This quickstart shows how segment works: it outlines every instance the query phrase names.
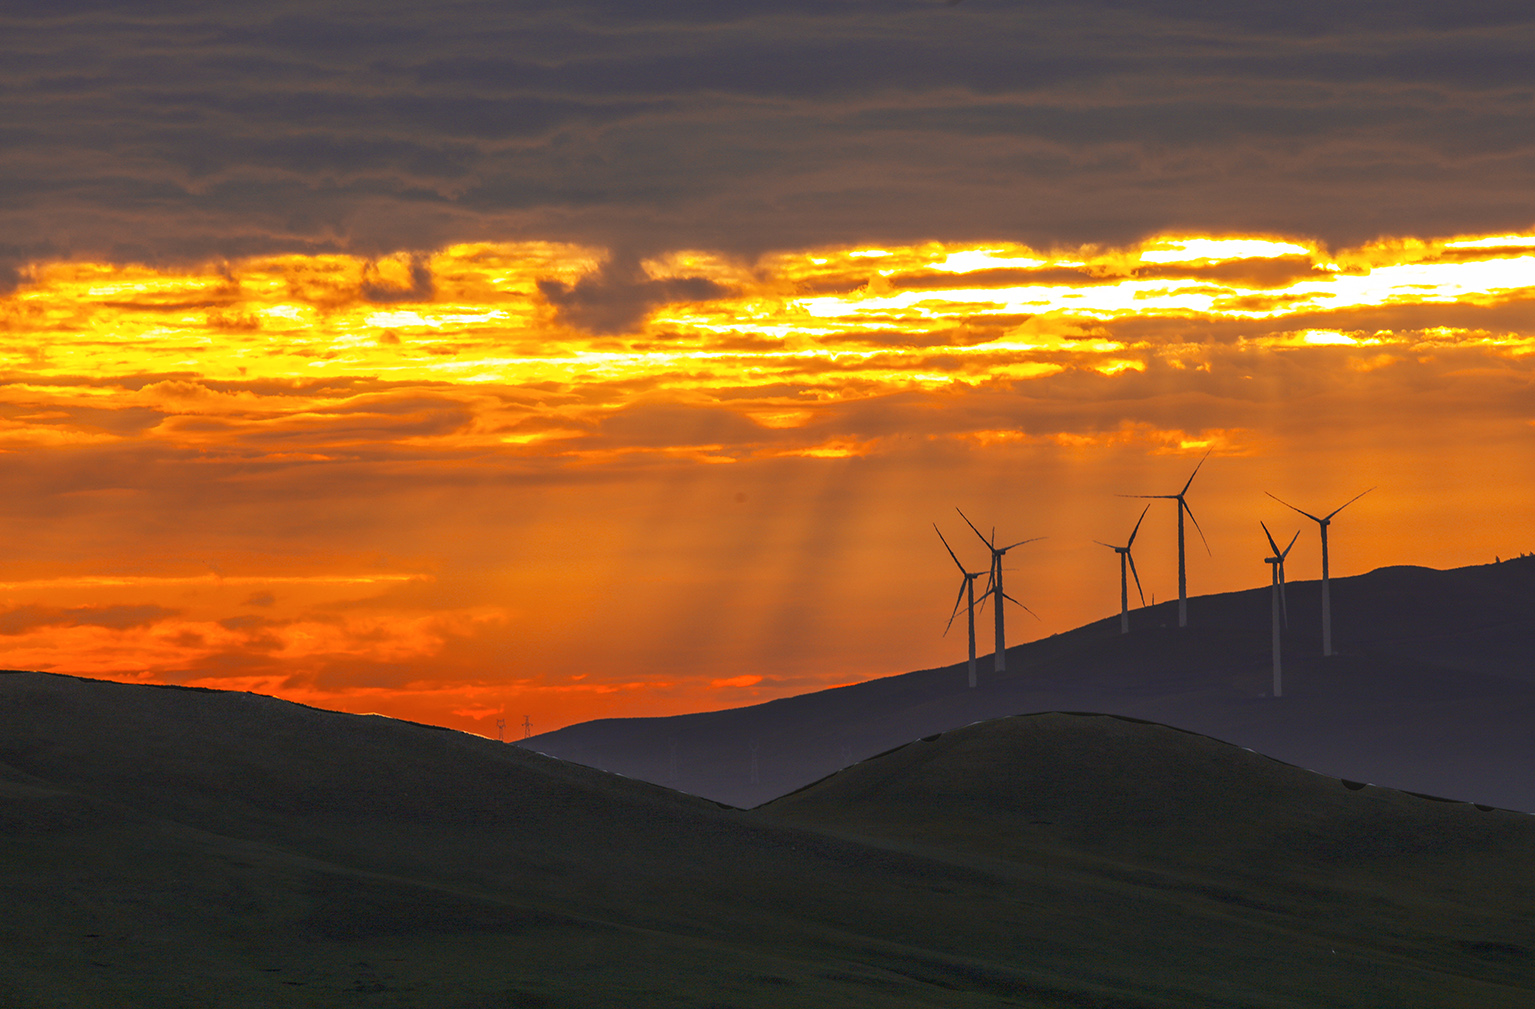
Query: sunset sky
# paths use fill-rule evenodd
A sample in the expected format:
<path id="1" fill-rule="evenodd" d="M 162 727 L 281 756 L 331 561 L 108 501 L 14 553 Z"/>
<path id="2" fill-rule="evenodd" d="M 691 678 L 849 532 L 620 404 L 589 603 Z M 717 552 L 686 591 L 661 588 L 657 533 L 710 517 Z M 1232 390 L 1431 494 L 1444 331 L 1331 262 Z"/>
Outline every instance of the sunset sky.
<path id="1" fill-rule="evenodd" d="M 1118 612 L 1118 559 L 1093 539 L 1123 543 L 1144 504 L 1117 495 L 1175 493 L 1208 451 L 1188 500 L 1210 543 L 1189 552 L 1191 595 L 1267 584 L 1262 520 L 1287 540 L 1303 521 L 1263 492 L 1322 513 L 1375 486 L 1334 523 L 1334 574 L 1405 562 L 1448 568 L 1535 549 L 1535 14 L 1524 5 L 1331 4 L 821 2 L 814 3 L 0 4 L 0 529 L 0 667 L 259 691 L 339 710 L 375 711 L 497 736 L 609 715 L 653 715 L 736 705 L 963 659 L 963 626 L 941 637 L 960 579 L 932 528 L 935 521 L 973 570 L 987 561 L 955 507 L 1006 541 L 1047 536 L 1010 554 L 1009 591 L 1039 615 L 1009 613 L 1010 642 L 1022 642 Z M 1134 554 L 1149 598 L 1177 595 L 1174 508 L 1154 501 Z M 1316 526 L 1308 522 L 1287 568 L 1292 580 L 1318 577 Z"/>

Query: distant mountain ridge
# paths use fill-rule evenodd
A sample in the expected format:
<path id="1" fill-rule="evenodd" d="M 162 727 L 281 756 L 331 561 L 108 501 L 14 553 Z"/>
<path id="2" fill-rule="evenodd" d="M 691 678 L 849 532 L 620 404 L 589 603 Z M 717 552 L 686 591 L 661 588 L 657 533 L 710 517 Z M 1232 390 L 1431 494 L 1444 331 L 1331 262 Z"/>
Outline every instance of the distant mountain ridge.
<path id="1" fill-rule="evenodd" d="M 756 806 L 875 753 L 972 722 L 1028 712 L 1094 711 L 1146 719 L 1223 739 L 1323 773 L 1518 810 L 1535 810 L 1535 591 L 1535 556 L 1443 571 L 1400 565 L 1332 581 L 1335 656 L 1320 656 L 1320 583 L 1301 581 L 1288 585 L 1290 626 L 1284 637 L 1284 697 L 1270 698 L 1270 588 L 1191 598 L 1188 628 L 1176 628 L 1176 601 L 1131 611 L 1132 634 L 1120 635 L 1117 615 L 1062 634 L 1009 648 L 1006 673 L 992 673 L 990 655 L 980 661 L 980 686 L 968 689 L 964 662 L 739 708 L 662 718 L 606 719 L 582 723 L 522 741 L 541 752 L 744 807 Z"/>

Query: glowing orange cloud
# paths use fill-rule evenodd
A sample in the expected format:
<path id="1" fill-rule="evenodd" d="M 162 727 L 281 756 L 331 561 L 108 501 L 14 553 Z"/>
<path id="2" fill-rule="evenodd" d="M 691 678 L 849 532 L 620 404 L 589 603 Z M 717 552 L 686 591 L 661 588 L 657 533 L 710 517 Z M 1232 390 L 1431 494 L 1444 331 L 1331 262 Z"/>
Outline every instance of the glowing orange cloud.
<path id="1" fill-rule="evenodd" d="M 0 465 L 7 466 L 16 549 L 0 575 L 0 664 L 268 691 L 298 700 L 484 728 L 520 705 L 538 708 L 541 729 L 584 716 L 706 707 L 726 694 L 752 700 L 938 661 L 945 644 L 923 630 L 926 544 L 893 548 L 966 495 L 1010 509 L 1022 498 L 1013 473 L 1050 473 L 1025 484 L 1043 522 L 1117 522 L 1111 494 L 1139 490 L 1160 458 L 1206 451 L 1276 483 L 1313 480 L 1298 453 L 1328 453 L 1332 469 L 1453 470 L 1450 430 L 1506 483 L 1478 490 L 1477 503 L 1522 516 L 1516 490 L 1528 453 L 1535 316 L 1535 234 L 1391 240 L 1338 251 L 1288 236 L 1164 235 L 1127 248 L 1036 249 L 1007 243 L 786 251 L 745 263 L 703 250 L 682 250 L 640 264 L 648 280 L 714 294 L 652 305 L 627 332 L 589 333 L 544 292 L 603 282 L 604 250 L 550 243 L 460 245 L 413 257 L 277 256 L 178 270 L 109 263 L 39 262 L 0 306 Z M 1063 591 L 1041 633 L 1102 615 L 1092 588 Z M 1064 582 L 1086 561 L 1054 535 L 1037 562 Z M 904 625 L 875 654 L 856 642 L 896 614 Z M 1388 558 L 1389 532 L 1378 532 L 1367 556 Z M 1237 495 L 1214 467 L 1207 493 Z M 1425 523 L 1449 513 L 1426 501 L 1414 504 Z M 1445 522 L 1444 551 L 1471 534 Z M 1084 509 L 1063 502 L 1094 493 L 1109 502 Z"/>

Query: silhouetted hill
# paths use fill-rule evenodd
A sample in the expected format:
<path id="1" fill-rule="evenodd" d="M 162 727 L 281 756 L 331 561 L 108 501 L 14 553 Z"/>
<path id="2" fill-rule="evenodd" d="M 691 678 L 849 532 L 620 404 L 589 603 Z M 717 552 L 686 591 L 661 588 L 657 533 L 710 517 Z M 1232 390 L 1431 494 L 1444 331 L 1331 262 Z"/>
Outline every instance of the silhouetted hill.
<path id="1" fill-rule="evenodd" d="M 1176 601 L 1132 612 L 1132 634 L 1120 635 L 1117 616 L 1008 650 L 1006 673 L 994 674 L 989 654 L 980 662 L 980 686 L 970 690 L 964 662 L 747 707 L 666 718 L 597 720 L 534 737 L 523 743 L 542 752 L 743 806 L 760 804 L 855 761 L 928 734 L 1015 713 L 1060 710 L 1100 711 L 1153 720 L 1225 739 L 1323 773 L 1535 812 L 1535 575 L 1535 557 L 1445 571 L 1399 566 L 1332 581 L 1335 656 L 1320 657 L 1320 583 L 1292 582 L 1288 594 L 1291 627 L 1284 638 L 1284 697 L 1271 698 L 1269 588 L 1190 599 L 1188 628 L 1176 628 Z"/>
<path id="2" fill-rule="evenodd" d="M 1468 809 L 1493 810 L 1318 775 L 1232 744 L 1167 726 L 1109 715 L 1056 712 L 990 720 L 924 738 L 846 769 L 758 808 L 776 819 L 809 826 L 1033 861 L 1088 855 L 1186 873 L 1195 867 L 1226 881 L 1270 878 L 1279 866 L 1334 864 L 1437 851 L 1453 836 L 1455 849 L 1473 833 L 1484 840 L 1518 837 L 1517 822 L 1535 825 L 1525 813 L 1477 818 Z"/>
<path id="3" fill-rule="evenodd" d="M 219 1007 L 800 1006 L 1431 1007 L 1522 1008 L 1535 999 L 1535 958 L 1527 914 L 1535 896 L 1535 819 L 1342 784 L 1191 734 L 1103 717 L 1040 716 L 973 726 L 875 758 L 759 810 L 743 811 L 468 735 L 386 719 L 325 712 L 259 696 L 14 673 L 0 679 L 0 1005 L 23 1007 Z"/>

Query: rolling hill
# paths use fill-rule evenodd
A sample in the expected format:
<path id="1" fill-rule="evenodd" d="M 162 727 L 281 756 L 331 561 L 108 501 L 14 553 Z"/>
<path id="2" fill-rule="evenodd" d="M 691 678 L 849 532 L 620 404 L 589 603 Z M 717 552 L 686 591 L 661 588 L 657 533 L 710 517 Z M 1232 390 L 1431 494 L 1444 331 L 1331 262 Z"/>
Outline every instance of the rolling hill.
<path id="1" fill-rule="evenodd" d="M 964 662 L 730 710 L 661 718 L 605 719 L 574 725 L 523 741 L 541 752 L 738 805 L 756 806 L 863 758 L 914 739 L 974 722 L 1025 712 L 1096 711 L 1152 720 L 1214 736 L 1326 774 L 1535 812 L 1535 556 L 1534 556 L 1447 571 L 1397 566 L 1332 582 L 1336 656 L 1320 656 L 1320 586 L 1316 581 L 1290 584 L 1283 697 L 1271 697 L 1269 588 L 1190 599 L 1190 626 L 1177 629 L 1175 601 L 1132 612 L 1132 634 L 1120 635 L 1118 616 L 1007 650 L 1007 671 L 994 675 L 989 655 L 980 664 L 980 685 L 969 690 Z"/>
<path id="2" fill-rule="evenodd" d="M 1046 715 L 994 720 L 910 743 L 755 810 L 742 810 L 461 733 L 375 717 L 331 713 L 259 696 L 14 673 L 0 676 L 0 1005 L 24 1007 L 505 1006 L 752 1006 L 1479 1007 L 1527 1006 L 1535 996 L 1535 817 L 1331 780 L 1189 732 L 1107 716 Z"/>

